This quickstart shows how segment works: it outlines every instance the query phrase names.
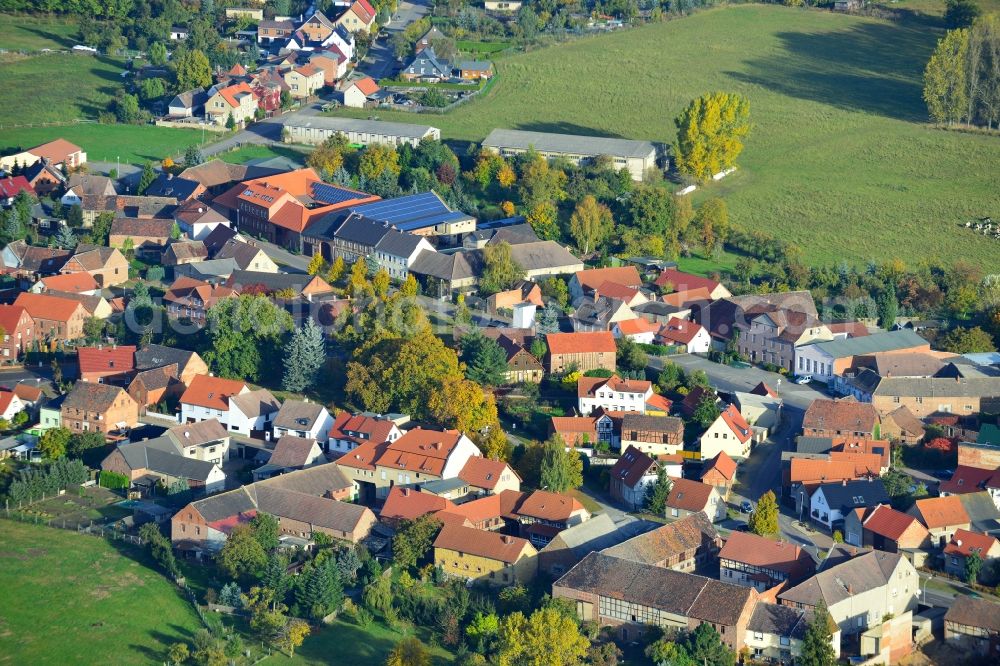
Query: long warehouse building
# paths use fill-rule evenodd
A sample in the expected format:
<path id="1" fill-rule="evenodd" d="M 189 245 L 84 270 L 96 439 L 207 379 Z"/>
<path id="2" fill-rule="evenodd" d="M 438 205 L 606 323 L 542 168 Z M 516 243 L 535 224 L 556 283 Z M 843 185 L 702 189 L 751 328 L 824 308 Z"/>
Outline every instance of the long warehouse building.
<path id="1" fill-rule="evenodd" d="M 656 147 L 650 142 L 644 141 L 504 129 L 494 129 L 483 142 L 483 146 L 505 157 L 526 152 L 531 149 L 548 158 L 563 157 L 576 164 L 586 163 L 601 155 L 606 155 L 612 159 L 617 170 L 627 167 L 634 181 L 644 181 L 647 170 L 656 166 Z"/>
<path id="2" fill-rule="evenodd" d="M 336 134 L 344 134 L 352 144 L 366 145 L 378 143 L 394 146 L 409 144 L 416 147 L 424 137 L 440 141 L 440 129 L 424 125 L 347 118 L 314 116 L 300 119 L 285 124 L 291 143 L 320 144 Z"/>

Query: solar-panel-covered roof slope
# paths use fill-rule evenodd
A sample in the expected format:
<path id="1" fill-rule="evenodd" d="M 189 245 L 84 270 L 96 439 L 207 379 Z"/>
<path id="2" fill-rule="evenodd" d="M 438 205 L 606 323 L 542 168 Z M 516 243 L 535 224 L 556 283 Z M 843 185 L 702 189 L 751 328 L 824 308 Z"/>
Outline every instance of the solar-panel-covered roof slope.
<path id="1" fill-rule="evenodd" d="M 388 222 L 401 231 L 410 231 L 469 218 L 470 216 L 459 211 L 452 211 L 435 192 L 431 191 L 352 207 L 351 211 L 382 221 Z"/>
<path id="2" fill-rule="evenodd" d="M 337 204 L 352 200 L 365 198 L 371 196 L 362 192 L 327 183 L 317 182 L 312 185 L 314 199 L 327 204 Z"/>

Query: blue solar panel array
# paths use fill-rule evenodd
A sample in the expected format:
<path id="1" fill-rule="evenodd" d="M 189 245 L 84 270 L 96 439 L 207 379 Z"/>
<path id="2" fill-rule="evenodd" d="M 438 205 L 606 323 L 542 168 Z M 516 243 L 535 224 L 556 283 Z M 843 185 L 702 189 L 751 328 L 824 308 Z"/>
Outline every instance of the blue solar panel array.
<path id="1" fill-rule="evenodd" d="M 467 217 L 464 213 L 453 211 L 433 192 L 425 192 L 353 207 L 349 210 L 380 221 L 388 222 L 401 231 L 410 231 L 462 219 Z"/>
<path id="2" fill-rule="evenodd" d="M 315 183 L 313 186 L 313 198 L 318 201 L 328 204 L 337 204 L 361 197 L 358 192 L 326 183 Z"/>

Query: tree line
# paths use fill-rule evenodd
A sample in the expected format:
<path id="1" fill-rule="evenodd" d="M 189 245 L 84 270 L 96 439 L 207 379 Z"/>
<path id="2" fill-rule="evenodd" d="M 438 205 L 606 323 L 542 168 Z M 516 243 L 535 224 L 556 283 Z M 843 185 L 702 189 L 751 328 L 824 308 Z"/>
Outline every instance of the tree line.
<path id="1" fill-rule="evenodd" d="M 931 119 L 937 123 L 952 125 L 960 123 L 992 129 L 1000 127 L 1000 15 L 992 14 L 976 18 L 969 26 L 948 31 L 938 43 L 926 67 L 924 75 L 924 97 Z"/>

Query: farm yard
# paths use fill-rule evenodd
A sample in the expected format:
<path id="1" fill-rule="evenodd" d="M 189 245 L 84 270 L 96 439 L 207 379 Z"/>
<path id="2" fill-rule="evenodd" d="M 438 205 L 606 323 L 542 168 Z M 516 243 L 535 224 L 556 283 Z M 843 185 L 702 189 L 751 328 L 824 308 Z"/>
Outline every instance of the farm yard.
<path id="1" fill-rule="evenodd" d="M 0 609 L 0 663 L 19 664 L 57 663 L 62 664 L 91 663 L 140 664 L 163 663 L 165 652 L 174 641 L 188 640 L 201 625 L 193 608 L 166 578 L 146 564 L 118 551 L 115 546 L 101 538 L 81 535 L 71 531 L 0 520 L 0 586 L 4 591 L 4 603 Z"/>
<path id="2" fill-rule="evenodd" d="M 893 257 L 912 263 L 931 258 L 962 258 L 985 268 L 1000 265 L 1000 242 L 971 233 L 962 226 L 974 217 L 1000 217 L 1000 137 L 945 131 L 928 127 L 922 96 L 922 71 L 940 33 L 936 19 L 917 17 L 898 22 L 774 6 L 737 6 L 700 12 L 682 19 L 574 41 L 496 60 L 500 80 L 486 95 L 445 115 L 423 116 L 400 112 L 378 112 L 379 119 L 404 122 L 433 122 L 448 140 L 480 141 L 494 127 L 673 141 L 673 119 L 690 99 L 713 90 L 737 91 L 749 97 L 754 128 L 735 174 L 698 192 L 695 197 L 724 196 L 734 223 L 767 232 L 798 244 L 811 264 L 832 264 L 844 259 L 856 264 Z M 336 110 L 337 114 L 366 117 L 371 111 Z M 941 244 L 947 244 L 950 257 L 940 257 Z"/>

